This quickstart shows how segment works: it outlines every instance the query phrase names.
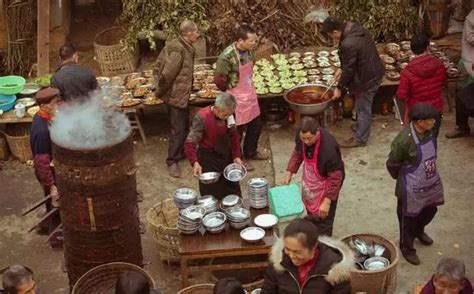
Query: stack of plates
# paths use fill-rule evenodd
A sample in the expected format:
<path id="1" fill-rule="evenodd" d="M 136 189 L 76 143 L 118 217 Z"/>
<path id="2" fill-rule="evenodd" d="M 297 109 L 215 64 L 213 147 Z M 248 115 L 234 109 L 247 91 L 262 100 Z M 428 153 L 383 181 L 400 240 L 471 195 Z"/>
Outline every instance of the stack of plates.
<path id="1" fill-rule="evenodd" d="M 250 222 L 250 214 L 249 210 L 241 207 L 232 207 L 225 210 L 225 213 L 229 222 L 230 226 L 235 229 L 240 229 L 244 228 L 248 226 Z"/>
<path id="2" fill-rule="evenodd" d="M 259 209 L 266 207 L 268 204 L 268 197 L 269 185 L 268 181 L 264 178 L 254 178 L 248 181 L 249 191 L 250 205 L 252 208 Z"/>
<path id="3" fill-rule="evenodd" d="M 200 197 L 197 201 L 197 205 L 199 205 L 204 208 L 205 208 L 206 212 L 206 214 L 217 211 L 218 207 L 218 200 L 214 197 L 211 195 L 207 195 Z"/>
<path id="4" fill-rule="evenodd" d="M 177 226 L 180 233 L 188 235 L 196 233 L 199 229 L 201 225 L 201 221 L 205 214 L 205 210 L 202 206 L 194 205 L 180 211 L 180 216 L 179 214 Z"/>
<path id="5" fill-rule="evenodd" d="M 210 233 L 218 233 L 222 232 L 225 228 L 226 216 L 224 213 L 220 212 L 213 212 L 209 214 L 208 214 L 203 218 L 202 223 L 207 231 Z"/>
<path id="6" fill-rule="evenodd" d="M 179 209 L 183 209 L 194 204 L 196 202 L 197 198 L 197 193 L 195 190 L 188 188 L 180 188 L 175 191 L 174 196 L 174 202 L 175 204 Z"/>

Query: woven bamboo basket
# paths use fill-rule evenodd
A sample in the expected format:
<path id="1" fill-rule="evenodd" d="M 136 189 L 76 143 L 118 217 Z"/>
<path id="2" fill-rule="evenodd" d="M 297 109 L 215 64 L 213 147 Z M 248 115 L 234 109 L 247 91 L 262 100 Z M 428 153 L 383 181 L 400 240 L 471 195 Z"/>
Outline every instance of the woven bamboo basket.
<path id="1" fill-rule="evenodd" d="M 120 27 L 113 27 L 102 31 L 96 35 L 93 43 L 94 47 L 95 56 L 94 58 L 98 63 L 103 75 L 108 76 L 131 72 L 135 71 L 136 66 L 139 58 L 137 49 L 133 50 L 133 52 L 128 51 L 124 51 L 119 42 L 121 38 L 125 35 L 125 30 Z"/>
<path id="2" fill-rule="evenodd" d="M 198 284 L 183 289 L 178 292 L 178 294 L 213 294 L 214 284 Z"/>
<path id="3" fill-rule="evenodd" d="M 167 199 L 152 206 L 145 215 L 157 246 L 161 260 L 169 262 L 177 262 L 180 260 L 179 251 L 179 233 L 177 227 L 177 222 L 179 211 L 172 199 Z"/>
<path id="4" fill-rule="evenodd" d="M 93 294 L 114 293 L 116 282 L 120 274 L 130 271 L 141 273 L 145 276 L 149 283 L 151 288 L 155 289 L 156 285 L 153 279 L 149 273 L 143 269 L 135 265 L 122 262 L 114 262 L 101 265 L 94 268 L 85 273 L 75 284 L 71 293 L 74 294 Z"/>
<path id="5" fill-rule="evenodd" d="M 256 49 L 254 53 L 255 55 L 255 60 L 259 60 L 260 59 L 265 58 L 269 59 L 273 53 L 274 47 L 274 43 L 271 41 L 267 40 L 263 42 L 256 48 Z"/>
<path id="6" fill-rule="evenodd" d="M 4 134 L 10 150 L 13 156 L 14 156 L 24 163 L 33 158 L 30 142 L 30 137 L 31 123 L 22 123 L 20 124 L 11 124 L 7 125 L 6 131 Z"/>
<path id="7" fill-rule="evenodd" d="M 425 29 L 431 37 L 436 39 L 441 38 L 446 34 L 449 27 L 450 12 L 450 8 L 444 4 L 432 4 L 427 6 L 426 10 L 425 19 Z"/>
<path id="8" fill-rule="evenodd" d="M 390 265 L 382 270 L 374 271 L 366 271 L 353 268 L 351 271 L 351 287 L 352 293 L 359 292 L 365 292 L 368 294 L 376 294 L 395 293 L 397 276 L 397 268 L 399 261 L 399 253 L 395 244 L 391 241 L 381 236 L 373 234 L 364 233 L 360 234 L 356 234 L 345 237 L 341 239 L 343 242 L 348 243 L 353 236 L 356 236 L 368 243 L 374 242 L 383 245 L 388 252 L 387 256 L 383 255 L 390 260 Z"/>

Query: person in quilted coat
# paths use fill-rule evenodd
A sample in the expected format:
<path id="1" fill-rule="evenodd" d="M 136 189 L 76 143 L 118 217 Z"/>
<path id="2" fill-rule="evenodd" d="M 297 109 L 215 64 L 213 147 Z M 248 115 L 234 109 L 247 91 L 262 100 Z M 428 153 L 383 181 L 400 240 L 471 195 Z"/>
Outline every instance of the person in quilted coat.
<path id="1" fill-rule="evenodd" d="M 401 100 L 406 101 L 406 109 L 405 113 L 408 114 L 416 103 L 426 103 L 436 108 L 440 115 L 436 119 L 435 127 L 433 129 L 433 134 L 437 137 L 441 123 L 443 111 L 443 100 L 442 91 L 447 79 L 446 70 L 442 61 L 438 58 L 432 55 L 428 54 L 429 39 L 424 35 L 414 35 L 411 40 L 411 50 L 417 56 L 409 62 L 409 63 L 401 73 L 399 86 L 396 95 Z M 408 118 L 405 114 L 405 123 L 408 123 Z"/>

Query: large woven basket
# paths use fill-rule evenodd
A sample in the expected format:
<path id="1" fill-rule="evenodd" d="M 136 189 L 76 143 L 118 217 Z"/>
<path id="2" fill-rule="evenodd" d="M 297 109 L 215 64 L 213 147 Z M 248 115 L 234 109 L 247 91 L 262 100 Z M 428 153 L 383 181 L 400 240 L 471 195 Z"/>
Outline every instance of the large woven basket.
<path id="1" fill-rule="evenodd" d="M 357 269 L 351 269 L 351 285 L 352 293 L 359 292 L 365 292 L 368 294 L 376 294 L 395 293 L 397 276 L 397 268 L 399 261 L 399 253 L 395 244 L 391 241 L 381 236 L 373 234 L 364 233 L 347 236 L 341 240 L 347 244 L 353 236 L 356 236 L 368 243 L 374 242 L 383 245 L 388 251 L 388 255 L 387 257 L 390 261 L 390 265 L 382 270 L 374 271 L 365 271 Z"/>
<path id="2" fill-rule="evenodd" d="M 274 44 L 272 41 L 266 40 L 267 41 L 263 41 L 256 49 L 254 53 L 255 55 L 255 59 L 257 60 L 265 58 L 269 59 L 273 53 L 274 48 Z"/>
<path id="3" fill-rule="evenodd" d="M 11 124 L 7 125 L 6 131 L 4 134 L 10 150 L 13 156 L 17 158 L 22 162 L 26 162 L 32 159 L 33 157 L 30 142 L 30 137 L 31 123 L 22 123 L 20 124 Z"/>
<path id="4" fill-rule="evenodd" d="M 178 292 L 178 294 L 213 294 L 214 285 L 212 284 L 199 284 L 195 285 L 185 288 Z"/>
<path id="5" fill-rule="evenodd" d="M 145 215 L 157 246 L 161 260 L 169 262 L 177 262 L 180 260 L 179 249 L 179 233 L 177 227 L 177 222 L 179 211 L 172 199 L 167 199 L 152 206 Z"/>
<path id="6" fill-rule="evenodd" d="M 119 41 L 125 34 L 125 30 L 120 27 L 113 27 L 102 31 L 96 35 L 93 45 L 94 45 L 95 59 L 98 63 L 103 75 L 110 76 L 125 73 L 129 73 L 135 71 L 139 56 L 138 55 L 138 50 L 135 49 L 133 52 L 124 50 Z"/>
<path id="7" fill-rule="evenodd" d="M 443 4 L 434 4 L 428 5 L 426 9 L 425 20 L 425 29 L 432 38 L 442 38 L 446 34 L 449 27 L 450 11 L 449 7 L 442 3 Z"/>
<path id="8" fill-rule="evenodd" d="M 114 293 L 116 282 L 120 274 L 131 271 L 137 272 L 143 274 L 150 284 L 151 288 L 155 289 L 156 285 L 153 279 L 149 273 L 143 269 L 135 265 L 122 262 L 114 262 L 98 266 L 85 273 L 75 284 L 71 293 L 74 294 L 93 294 Z"/>

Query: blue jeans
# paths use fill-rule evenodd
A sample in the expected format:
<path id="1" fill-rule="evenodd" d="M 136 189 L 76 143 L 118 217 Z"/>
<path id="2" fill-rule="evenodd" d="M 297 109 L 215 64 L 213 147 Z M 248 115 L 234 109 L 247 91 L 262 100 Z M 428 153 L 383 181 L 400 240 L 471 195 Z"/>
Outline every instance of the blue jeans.
<path id="1" fill-rule="evenodd" d="M 372 114 L 372 105 L 374 97 L 379 87 L 380 83 L 377 83 L 377 85 L 362 92 L 355 94 L 355 105 L 357 113 L 357 130 L 354 135 L 355 140 L 360 143 L 367 143 L 370 135 L 371 130 Z"/>

